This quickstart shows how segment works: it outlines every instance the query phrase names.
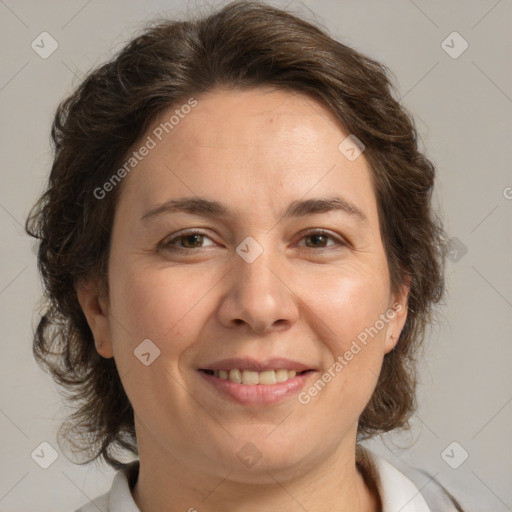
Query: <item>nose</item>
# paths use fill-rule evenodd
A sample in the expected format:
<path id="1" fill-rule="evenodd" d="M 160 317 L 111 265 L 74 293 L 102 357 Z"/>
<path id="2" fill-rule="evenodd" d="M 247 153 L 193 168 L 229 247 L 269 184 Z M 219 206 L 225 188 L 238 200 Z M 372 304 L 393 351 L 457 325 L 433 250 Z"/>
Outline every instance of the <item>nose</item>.
<path id="1" fill-rule="evenodd" d="M 260 335 L 277 330 L 284 330 L 290 328 L 299 318 L 299 300 L 293 288 L 292 270 L 290 265 L 278 258 L 271 249 L 265 248 L 262 254 L 250 264 L 236 253 L 233 259 L 233 267 L 226 277 L 227 281 L 227 290 L 222 297 L 218 310 L 219 321 L 226 327 L 231 328 L 236 327 L 249 329 Z"/>

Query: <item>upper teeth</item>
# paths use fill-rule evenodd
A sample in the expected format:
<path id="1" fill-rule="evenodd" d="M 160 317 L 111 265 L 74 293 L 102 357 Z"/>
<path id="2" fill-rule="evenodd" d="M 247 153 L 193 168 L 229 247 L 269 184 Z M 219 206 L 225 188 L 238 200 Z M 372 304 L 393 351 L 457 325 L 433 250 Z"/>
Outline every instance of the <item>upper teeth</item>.
<path id="1" fill-rule="evenodd" d="M 255 385 L 259 384 L 270 385 L 287 381 L 287 380 L 295 377 L 298 371 L 282 369 L 274 370 L 268 370 L 259 372 L 247 370 L 232 369 L 230 370 L 214 370 L 214 375 L 220 379 L 229 380 L 233 382 L 248 385 Z"/>

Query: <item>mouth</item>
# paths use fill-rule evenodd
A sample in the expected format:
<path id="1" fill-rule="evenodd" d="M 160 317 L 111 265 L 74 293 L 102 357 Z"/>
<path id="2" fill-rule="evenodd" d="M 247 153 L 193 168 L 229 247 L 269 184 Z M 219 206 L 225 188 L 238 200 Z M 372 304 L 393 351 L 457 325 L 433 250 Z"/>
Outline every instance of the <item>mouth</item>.
<path id="1" fill-rule="evenodd" d="M 288 370 L 283 368 L 260 371 L 246 370 L 241 370 L 237 368 L 228 370 L 222 369 L 215 370 L 205 369 L 199 369 L 206 374 L 222 380 L 228 380 L 234 383 L 250 386 L 257 385 L 262 385 L 269 386 L 286 382 L 296 377 L 314 371 L 312 370 Z"/>
<path id="2" fill-rule="evenodd" d="M 276 403 L 296 395 L 317 372 L 315 369 L 301 363 L 281 358 L 276 358 L 264 361 L 259 361 L 252 359 L 232 358 L 212 363 L 205 367 L 198 368 L 198 372 L 202 377 L 207 386 L 207 392 L 213 392 L 215 397 L 232 401 L 246 405 L 267 405 Z"/>

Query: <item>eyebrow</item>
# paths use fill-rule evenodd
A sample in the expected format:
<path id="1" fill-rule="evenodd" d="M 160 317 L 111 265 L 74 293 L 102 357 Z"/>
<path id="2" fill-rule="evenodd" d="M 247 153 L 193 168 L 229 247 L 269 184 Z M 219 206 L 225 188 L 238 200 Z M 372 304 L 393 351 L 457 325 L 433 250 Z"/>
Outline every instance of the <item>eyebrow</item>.
<path id="1" fill-rule="evenodd" d="M 142 221 L 146 222 L 153 218 L 170 213 L 182 212 L 201 216 L 214 217 L 234 217 L 235 215 L 227 206 L 217 201 L 198 197 L 184 197 L 186 198 L 174 199 L 167 201 L 144 214 L 141 218 Z M 287 208 L 282 217 L 283 219 L 302 217 L 315 214 L 325 213 L 333 211 L 340 211 L 356 218 L 361 222 L 368 223 L 366 215 L 354 204 L 340 197 L 332 197 L 330 198 L 315 198 L 304 200 L 297 200 L 292 202 Z"/>

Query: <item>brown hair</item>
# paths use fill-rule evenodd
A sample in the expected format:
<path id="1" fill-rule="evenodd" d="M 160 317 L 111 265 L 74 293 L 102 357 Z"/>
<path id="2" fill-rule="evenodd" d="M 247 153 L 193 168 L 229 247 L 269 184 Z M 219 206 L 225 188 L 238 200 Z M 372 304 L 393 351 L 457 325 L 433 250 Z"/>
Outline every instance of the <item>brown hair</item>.
<path id="1" fill-rule="evenodd" d="M 32 210 L 25 225 L 28 233 L 39 240 L 38 262 L 45 288 L 46 308 L 39 321 L 34 338 L 34 354 L 40 365 L 49 371 L 78 407 L 61 429 L 69 426 L 65 438 L 92 460 L 101 456 L 115 469 L 127 467 L 115 454 L 121 448 L 138 455 L 134 426 L 133 409 L 125 393 L 113 359 L 105 359 L 96 352 L 93 336 L 77 299 L 76 288 L 78 280 L 93 279 L 108 293 L 107 268 L 112 221 L 121 186 L 116 187 L 101 201 L 93 192 L 108 180 L 119 167 L 159 112 L 192 96 L 198 97 L 218 86 L 238 88 L 269 86 L 313 96 L 336 116 L 342 126 L 365 144 L 378 206 L 381 231 L 394 292 L 411 277 L 407 320 L 395 349 L 385 356 L 377 387 L 359 421 L 359 440 L 406 425 L 415 407 L 415 355 L 437 303 L 443 295 L 444 231 L 431 206 L 435 170 L 433 164 L 419 151 L 413 119 L 393 96 L 394 90 L 386 67 L 331 38 L 325 30 L 287 12 L 259 2 L 233 2 L 212 14 L 187 21 L 157 20 L 109 61 L 90 73 L 73 93 L 58 106 L 51 133 L 55 154 L 47 189 Z"/>

